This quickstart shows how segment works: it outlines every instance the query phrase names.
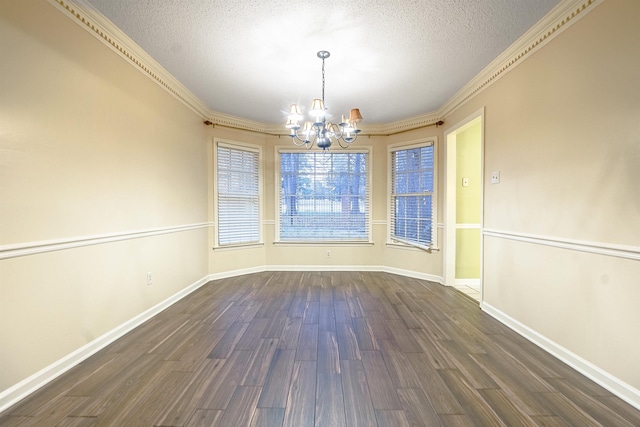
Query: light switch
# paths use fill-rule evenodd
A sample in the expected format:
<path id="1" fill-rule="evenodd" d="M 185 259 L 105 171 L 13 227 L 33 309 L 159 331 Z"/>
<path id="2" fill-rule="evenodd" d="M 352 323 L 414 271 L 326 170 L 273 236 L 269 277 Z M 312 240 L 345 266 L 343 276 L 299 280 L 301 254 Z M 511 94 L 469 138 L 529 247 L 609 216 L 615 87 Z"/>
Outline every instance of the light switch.
<path id="1" fill-rule="evenodd" d="M 467 177 L 463 177 L 462 180 L 462 186 L 464 187 L 468 187 L 469 185 L 469 178 Z"/>
<path id="2" fill-rule="evenodd" d="M 493 171 L 491 177 L 491 182 L 492 184 L 496 184 L 500 183 L 500 171 Z"/>

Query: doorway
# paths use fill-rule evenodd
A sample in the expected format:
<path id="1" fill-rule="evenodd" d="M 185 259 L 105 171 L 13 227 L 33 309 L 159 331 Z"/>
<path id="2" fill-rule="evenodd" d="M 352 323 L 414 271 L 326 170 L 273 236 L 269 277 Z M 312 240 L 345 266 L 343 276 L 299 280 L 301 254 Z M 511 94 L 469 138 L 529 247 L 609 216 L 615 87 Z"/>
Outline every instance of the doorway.
<path id="1" fill-rule="evenodd" d="M 482 266 L 483 244 L 482 240 L 484 173 L 483 169 L 484 147 L 484 111 L 483 109 L 445 131 L 445 249 L 444 259 L 445 285 L 454 287 L 480 302 L 482 301 Z"/>

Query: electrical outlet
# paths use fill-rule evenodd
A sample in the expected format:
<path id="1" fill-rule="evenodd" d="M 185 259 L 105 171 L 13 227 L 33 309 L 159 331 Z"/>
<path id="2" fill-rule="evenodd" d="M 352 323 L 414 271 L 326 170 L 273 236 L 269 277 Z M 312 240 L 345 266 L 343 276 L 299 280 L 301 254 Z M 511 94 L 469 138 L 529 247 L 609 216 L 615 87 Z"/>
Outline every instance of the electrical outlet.
<path id="1" fill-rule="evenodd" d="M 326 256 L 327 258 L 331 257 L 331 251 L 326 251 Z"/>
<path id="2" fill-rule="evenodd" d="M 496 184 L 500 183 L 500 171 L 493 171 L 491 177 L 491 182 L 492 184 Z"/>
<path id="3" fill-rule="evenodd" d="M 152 273 L 151 272 L 147 272 L 147 285 L 152 285 L 153 281 Z"/>

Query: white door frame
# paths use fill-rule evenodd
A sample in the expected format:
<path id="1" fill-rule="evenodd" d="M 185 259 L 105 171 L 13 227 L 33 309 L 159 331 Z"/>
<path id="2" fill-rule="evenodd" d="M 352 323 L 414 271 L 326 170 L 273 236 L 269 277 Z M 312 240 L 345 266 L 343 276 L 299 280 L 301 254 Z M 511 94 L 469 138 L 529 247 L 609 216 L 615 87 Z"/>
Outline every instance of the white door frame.
<path id="1" fill-rule="evenodd" d="M 484 222 L 484 210 L 483 206 L 484 200 L 484 132 L 485 126 L 484 107 L 461 121 L 444 130 L 445 166 L 444 174 L 445 182 L 445 204 L 444 208 L 445 218 L 443 269 L 445 286 L 455 286 L 456 248 L 456 188 L 457 184 L 456 173 L 456 135 L 465 130 L 479 120 L 481 124 L 480 158 L 481 164 L 481 174 L 482 184 L 480 190 L 481 194 L 480 201 L 480 224 L 481 228 L 480 239 L 480 301 L 483 301 L 483 261 L 484 251 L 482 230 Z"/>

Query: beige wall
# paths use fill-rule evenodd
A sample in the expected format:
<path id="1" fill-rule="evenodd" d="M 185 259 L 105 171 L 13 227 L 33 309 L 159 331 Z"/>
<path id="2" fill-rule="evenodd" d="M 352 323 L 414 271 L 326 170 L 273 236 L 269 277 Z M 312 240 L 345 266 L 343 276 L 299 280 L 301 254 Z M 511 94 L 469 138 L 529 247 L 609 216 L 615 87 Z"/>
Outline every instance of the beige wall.
<path id="1" fill-rule="evenodd" d="M 387 202 L 388 192 L 387 149 L 389 144 L 406 143 L 437 135 L 438 129 L 430 128 L 409 132 L 393 137 L 361 137 L 355 142 L 355 147 L 369 150 L 371 162 L 371 188 L 372 240 L 371 244 L 338 245 L 334 244 L 298 244 L 276 243 L 275 228 L 277 203 L 276 198 L 276 157 L 278 148 L 292 149 L 293 145 L 289 137 L 266 135 L 218 126 L 209 131 L 209 179 L 211 190 L 209 200 L 210 212 L 209 219 L 214 222 L 213 203 L 213 148 L 215 139 L 249 144 L 262 147 L 263 185 L 263 245 L 246 248 L 224 249 L 213 249 L 213 229 L 210 233 L 209 267 L 211 274 L 224 274 L 224 272 L 265 268 L 270 269 L 314 269 L 352 269 L 364 268 L 379 269 L 383 267 L 409 273 L 413 275 L 433 277 L 437 280 L 441 275 L 441 256 L 437 253 L 431 254 L 418 249 L 387 245 Z M 331 257 L 326 256 L 327 251 L 331 251 Z"/>
<path id="2" fill-rule="evenodd" d="M 436 220 L 437 224 L 434 229 L 437 249 L 430 253 L 417 249 L 409 249 L 405 247 L 393 245 L 384 245 L 382 251 L 382 265 L 388 266 L 392 270 L 397 269 L 401 272 L 418 272 L 417 276 L 428 278 L 435 281 L 442 282 L 443 270 L 443 242 L 444 233 L 441 225 L 444 221 L 444 147 L 442 127 L 431 126 L 424 128 L 400 133 L 387 137 L 385 146 L 409 143 L 430 139 L 435 139 L 435 144 L 437 161 L 436 166 L 436 184 L 437 190 L 436 199 Z M 385 196 L 382 208 L 385 212 L 383 217 L 386 221 L 387 210 L 386 195 L 388 183 L 387 157 L 385 152 L 384 164 Z M 383 227 L 386 241 L 386 222 Z"/>
<path id="3" fill-rule="evenodd" d="M 263 191 L 262 208 L 263 214 L 271 209 L 272 203 L 267 194 L 271 192 L 270 186 L 273 184 L 268 179 L 272 166 L 267 148 L 267 136 L 254 132 L 236 130 L 219 126 L 214 128 L 209 128 L 207 139 L 208 189 L 209 188 L 207 199 L 209 221 L 215 224 L 214 199 L 214 147 L 217 140 L 234 143 L 247 144 L 261 149 L 262 169 L 262 185 Z M 215 232 L 213 226 L 209 232 L 208 256 L 209 268 L 209 273 L 215 275 L 224 275 L 229 272 L 240 271 L 247 271 L 253 269 L 263 269 L 265 265 L 267 249 L 266 245 L 218 249 L 214 250 Z"/>
<path id="4" fill-rule="evenodd" d="M 0 260 L 0 390 L 4 390 L 90 342 L 206 276 L 207 228 L 129 239 L 133 232 L 207 223 L 207 189 L 206 132 L 201 119 L 179 101 L 45 1 L 0 2 L 0 210 L 0 255 L 15 254 L 15 248 L 36 249 L 39 244 L 75 240 L 81 247 Z M 102 237 L 122 234 L 115 242 L 86 246 L 92 237 Z M 153 285 L 146 286 L 146 271 L 152 271 Z"/>
<path id="5" fill-rule="evenodd" d="M 640 2 L 633 0 L 607 0 L 447 118 L 447 123 L 457 123 L 484 106 L 485 110 L 485 173 L 484 228 L 498 232 L 484 238 L 484 302 L 574 354 L 635 388 L 640 388 L 640 344 L 638 340 L 640 289 L 640 263 L 637 259 L 640 239 L 640 94 L 640 57 L 637 53 L 640 45 Z M 625 251 L 604 255 L 598 246 L 628 249 L 636 259 L 621 258 Z M 490 184 L 491 171 L 501 171 L 501 183 Z M 552 247 L 575 242 L 574 250 Z M 529 234 L 539 238 L 523 242 Z"/>
<path id="6" fill-rule="evenodd" d="M 438 155 L 438 222 L 443 223 L 444 154 L 442 128 L 430 127 L 386 137 L 362 138 L 355 144 L 372 147 L 372 246 L 317 246 L 274 245 L 276 146 L 289 146 L 289 139 L 203 125 L 200 117 L 45 1 L 0 2 L 0 94 L 0 247 L 4 250 L 54 239 L 67 239 L 214 222 L 212 142 L 217 137 L 263 147 L 264 246 L 214 252 L 211 227 L 0 260 L 0 391 L 7 388 L 206 276 L 284 266 L 291 268 L 378 268 L 438 278 L 442 277 L 442 251 L 427 252 L 387 245 L 387 146 L 436 136 Z M 624 245 L 637 255 L 640 238 L 640 138 L 639 30 L 640 1 L 607 0 L 570 28 L 445 118 L 447 123 L 457 123 L 485 107 L 484 228 L 495 232 L 484 238 L 484 302 L 633 387 L 640 388 L 639 347 L 637 336 L 640 262 L 582 250 L 587 247 Z M 553 244 L 578 240 L 577 251 L 523 241 L 531 234 Z M 501 171 L 501 184 L 490 185 L 490 172 Z M 146 287 L 146 271 L 153 271 L 155 284 Z M 438 229 L 438 246 L 442 248 L 442 228 Z"/>

